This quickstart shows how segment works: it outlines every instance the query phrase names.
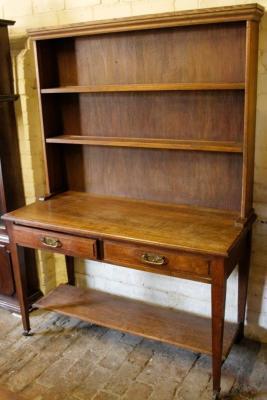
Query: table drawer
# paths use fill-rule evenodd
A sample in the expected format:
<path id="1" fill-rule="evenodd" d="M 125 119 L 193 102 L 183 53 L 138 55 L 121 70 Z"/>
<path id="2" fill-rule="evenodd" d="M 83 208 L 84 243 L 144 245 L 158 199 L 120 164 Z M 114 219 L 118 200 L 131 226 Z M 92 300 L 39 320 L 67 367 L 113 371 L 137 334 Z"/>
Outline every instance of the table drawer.
<path id="1" fill-rule="evenodd" d="M 169 275 L 190 277 L 194 276 L 198 277 L 209 278 L 210 272 L 210 263 L 208 259 L 203 256 L 168 250 L 154 249 L 148 246 L 141 246 L 133 244 L 124 244 L 111 241 L 104 241 L 104 261 L 115 264 L 127 266 L 138 269 Z"/>
<path id="2" fill-rule="evenodd" d="M 76 256 L 81 258 L 96 259 L 97 255 L 96 240 L 92 239 L 79 237 L 71 235 L 50 231 L 35 229 L 14 225 L 13 236 L 14 234 L 14 241 L 18 244 L 22 246 L 29 247 L 37 249 L 49 250 L 55 252 L 60 253 L 71 256 Z"/>

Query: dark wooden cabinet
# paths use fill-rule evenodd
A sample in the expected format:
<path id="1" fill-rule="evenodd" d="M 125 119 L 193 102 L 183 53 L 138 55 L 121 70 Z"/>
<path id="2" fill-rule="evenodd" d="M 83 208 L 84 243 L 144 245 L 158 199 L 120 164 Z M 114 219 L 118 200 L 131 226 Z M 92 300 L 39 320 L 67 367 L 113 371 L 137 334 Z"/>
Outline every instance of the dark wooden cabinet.
<path id="1" fill-rule="evenodd" d="M 15 292 L 14 279 L 13 277 L 11 261 L 8 246 L 0 242 L 0 293 L 7 296 L 13 296 Z"/>
<path id="2" fill-rule="evenodd" d="M 13 82 L 11 60 L 8 33 L 8 25 L 13 24 L 13 21 L 0 20 L 0 216 L 7 212 L 17 208 L 24 204 L 24 195 L 17 132 L 14 106 L 14 102 L 17 98 L 13 91 Z M 10 256 L 10 248 L 9 239 L 4 222 L 0 219 L 0 306 L 13 311 L 20 311 L 16 296 L 16 292 L 12 264 Z M 39 293 L 38 284 L 38 278 L 36 272 L 34 252 L 27 250 L 20 254 L 22 262 L 25 266 L 28 278 L 28 288 L 29 306 Z"/>
<path id="3" fill-rule="evenodd" d="M 255 4 L 137 17 L 31 31 L 30 36 L 34 41 L 46 170 L 47 194 L 43 200 L 4 215 L 12 241 L 11 253 L 20 300 L 25 334 L 31 331 L 25 291 L 25 274 L 17 256 L 20 248 L 45 249 L 65 254 L 69 285 L 61 285 L 37 302 L 36 306 L 95 323 L 155 339 L 212 355 L 214 399 L 220 393 L 221 363 L 227 356 L 234 341 L 243 337 L 249 266 L 251 230 L 256 217 L 252 207 L 258 40 L 259 21 L 264 11 L 263 7 Z M 151 305 L 98 291 L 75 287 L 74 256 L 170 276 L 199 281 L 211 286 L 211 319 Z M 239 279 L 237 322 L 229 324 L 224 321 L 227 279 L 238 264 Z"/>

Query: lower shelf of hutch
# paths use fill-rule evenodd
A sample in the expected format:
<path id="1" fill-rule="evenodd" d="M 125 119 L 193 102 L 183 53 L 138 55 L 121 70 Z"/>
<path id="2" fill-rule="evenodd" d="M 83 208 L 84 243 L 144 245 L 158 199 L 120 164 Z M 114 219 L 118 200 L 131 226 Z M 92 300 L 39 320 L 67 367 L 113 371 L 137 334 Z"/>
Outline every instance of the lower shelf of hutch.
<path id="1" fill-rule="evenodd" d="M 46 296 L 40 299 L 35 305 L 36 307 L 51 310 L 68 316 L 75 317 L 88 322 L 144 337 L 157 340 L 178 346 L 183 348 L 210 355 L 212 354 L 211 343 L 211 319 L 202 317 L 182 311 L 178 311 L 163 307 L 151 305 L 143 302 L 105 293 L 100 291 L 89 289 L 84 289 L 62 284 Z M 237 324 L 226 322 L 225 326 L 223 350 L 223 360 L 227 357 L 236 335 L 237 329 Z"/>

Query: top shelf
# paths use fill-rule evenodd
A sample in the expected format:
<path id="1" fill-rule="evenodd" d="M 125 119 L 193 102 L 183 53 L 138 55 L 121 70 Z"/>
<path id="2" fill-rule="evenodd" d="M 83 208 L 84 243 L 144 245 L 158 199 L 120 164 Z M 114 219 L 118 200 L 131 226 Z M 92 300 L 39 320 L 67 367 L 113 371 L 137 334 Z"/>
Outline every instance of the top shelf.
<path id="1" fill-rule="evenodd" d="M 142 84 L 116 84 L 100 85 L 78 86 L 67 86 L 41 89 L 41 94 L 74 93 L 87 93 L 110 92 L 132 92 L 155 91 L 176 91 L 205 90 L 241 90 L 245 89 L 245 83 L 243 82 L 228 83 L 224 82 L 213 83 L 205 82 L 201 82 L 195 83 L 164 83 Z"/>
<path id="2" fill-rule="evenodd" d="M 238 21 L 259 21 L 264 12 L 264 7 L 255 3 L 253 4 L 244 4 L 240 5 L 193 10 L 173 12 L 140 16 L 129 17 L 123 18 L 81 23 L 62 26 L 28 30 L 29 36 L 35 40 L 39 40 L 68 37 L 72 36 L 74 37 L 86 35 L 106 34 L 113 32 L 118 32 L 142 30 L 160 28 L 205 24 Z"/>

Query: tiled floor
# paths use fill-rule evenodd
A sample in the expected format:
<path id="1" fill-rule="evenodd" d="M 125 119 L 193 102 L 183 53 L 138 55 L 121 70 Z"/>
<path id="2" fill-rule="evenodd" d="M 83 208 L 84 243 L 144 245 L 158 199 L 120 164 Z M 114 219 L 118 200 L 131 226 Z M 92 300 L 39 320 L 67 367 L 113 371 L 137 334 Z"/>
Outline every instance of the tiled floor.
<path id="1" fill-rule="evenodd" d="M 30 400 L 179 400 L 211 400 L 211 365 L 209 357 L 183 350 L 170 346 L 88 324 L 54 314 L 39 311 L 32 314 L 31 319 L 34 336 L 26 338 L 21 335 L 20 318 L 0 309 L 0 387 L 4 387 Z M 267 346 L 245 339 L 241 344 L 235 345 L 223 367 L 222 386 L 222 398 L 236 400 L 255 399 L 259 400 L 267 399 Z"/>

